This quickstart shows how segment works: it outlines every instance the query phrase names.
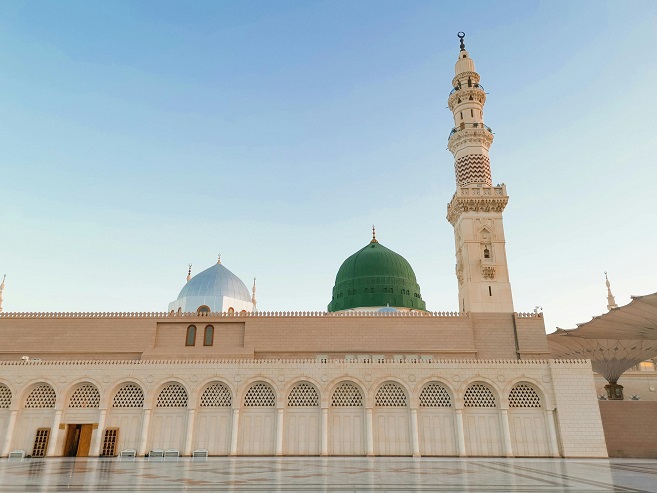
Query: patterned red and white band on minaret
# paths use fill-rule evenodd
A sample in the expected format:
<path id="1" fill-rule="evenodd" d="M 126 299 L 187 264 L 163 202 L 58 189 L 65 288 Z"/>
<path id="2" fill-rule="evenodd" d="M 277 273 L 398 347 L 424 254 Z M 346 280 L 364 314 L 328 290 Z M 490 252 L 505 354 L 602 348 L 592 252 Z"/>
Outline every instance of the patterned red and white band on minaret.
<path id="1" fill-rule="evenodd" d="M 463 32 L 459 32 L 460 44 L 459 58 L 455 67 L 455 76 L 452 81 L 453 88 L 448 99 L 448 105 L 453 114 L 455 125 L 449 136 L 448 147 L 455 159 L 455 173 L 457 186 L 465 186 L 475 184 L 481 184 L 492 186 L 490 163 L 488 152 L 493 140 L 492 130 L 484 124 L 483 109 L 486 99 L 486 93 L 480 83 L 480 77 L 475 69 L 475 65 L 465 48 Z"/>

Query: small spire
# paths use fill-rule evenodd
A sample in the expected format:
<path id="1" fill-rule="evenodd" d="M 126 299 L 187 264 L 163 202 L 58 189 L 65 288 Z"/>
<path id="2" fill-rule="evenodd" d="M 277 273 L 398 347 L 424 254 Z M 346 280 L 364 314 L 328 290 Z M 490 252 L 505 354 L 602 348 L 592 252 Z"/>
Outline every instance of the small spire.
<path id="1" fill-rule="evenodd" d="M 6 273 L 3 277 L 2 283 L 0 285 L 0 312 L 4 311 L 3 310 L 2 305 L 3 297 L 3 293 L 5 286 Z"/>
<path id="2" fill-rule="evenodd" d="M 187 282 L 189 282 L 191 278 L 191 273 L 192 263 L 188 264 L 188 270 L 187 279 L 186 277 Z"/>
<path id="3" fill-rule="evenodd" d="M 253 278 L 252 297 L 252 302 L 254 309 L 254 311 L 258 311 L 256 309 L 257 302 L 256 299 L 256 277 Z"/>
<path id="4" fill-rule="evenodd" d="M 610 310 L 614 308 L 618 308 L 618 306 L 616 303 L 615 298 L 611 291 L 610 287 L 610 283 L 607 276 L 607 272 L 605 272 L 606 285 L 608 293 L 607 296 L 608 303 L 607 307 L 609 311 Z"/>
<path id="5" fill-rule="evenodd" d="M 218 259 L 217 264 L 221 264 L 221 254 L 218 254 Z"/>
<path id="6" fill-rule="evenodd" d="M 463 32 L 458 32 L 458 34 L 457 35 L 460 40 L 460 51 L 465 51 L 465 46 L 464 41 L 465 33 Z"/>
<path id="7" fill-rule="evenodd" d="M 376 234 L 375 227 L 373 224 L 372 229 L 372 238 L 371 243 L 378 243 L 378 242 L 376 238 Z"/>

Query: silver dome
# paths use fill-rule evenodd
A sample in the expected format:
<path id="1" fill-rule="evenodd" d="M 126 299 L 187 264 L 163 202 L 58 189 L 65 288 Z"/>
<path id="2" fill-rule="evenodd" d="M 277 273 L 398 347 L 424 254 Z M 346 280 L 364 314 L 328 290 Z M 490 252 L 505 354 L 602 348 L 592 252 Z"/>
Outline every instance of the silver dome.
<path id="1" fill-rule="evenodd" d="M 217 263 L 196 275 L 183 287 L 177 299 L 180 300 L 193 297 L 214 298 L 220 301 L 224 296 L 251 303 L 251 294 L 246 286 L 236 275 L 219 263 Z"/>

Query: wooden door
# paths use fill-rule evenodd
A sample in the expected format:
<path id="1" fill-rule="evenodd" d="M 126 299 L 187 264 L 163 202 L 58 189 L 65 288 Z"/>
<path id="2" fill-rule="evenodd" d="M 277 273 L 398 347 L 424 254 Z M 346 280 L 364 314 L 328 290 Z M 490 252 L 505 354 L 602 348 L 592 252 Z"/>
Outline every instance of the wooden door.
<path id="1" fill-rule="evenodd" d="M 85 457 L 89 456 L 90 447 L 93 430 L 93 424 L 82 424 L 81 427 L 79 439 L 76 456 L 79 457 Z"/>

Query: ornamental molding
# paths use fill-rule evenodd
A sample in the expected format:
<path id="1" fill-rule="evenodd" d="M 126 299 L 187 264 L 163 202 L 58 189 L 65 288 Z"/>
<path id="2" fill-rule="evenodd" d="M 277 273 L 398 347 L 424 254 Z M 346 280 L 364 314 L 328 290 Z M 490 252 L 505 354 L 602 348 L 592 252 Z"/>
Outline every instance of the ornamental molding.
<path id="1" fill-rule="evenodd" d="M 448 140 L 448 149 L 454 154 L 469 144 L 474 144 L 483 146 L 486 150 L 490 149 L 494 138 L 493 134 L 488 130 L 484 128 L 464 128 L 466 129 L 459 130 L 451 134 Z"/>
<path id="2" fill-rule="evenodd" d="M 480 75 L 476 72 L 472 71 L 465 71 L 455 76 L 452 81 L 452 87 L 457 87 L 460 81 L 467 80 L 469 76 L 472 83 L 479 83 L 480 79 Z"/>
<path id="3" fill-rule="evenodd" d="M 476 101 L 483 106 L 486 100 L 486 95 L 484 91 L 481 87 L 467 87 L 451 93 L 448 99 L 448 105 L 451 111 L 455 111 L 457 105 L 471 100 Z"/>
<path id="4" fill-rule="evenodd" d="M 466 212 L 487 213 L 502 213 L 508 202 L 508 196 L 484 196 L 474 197 L 470 196 L 466 197 L 455 195 L 447 207 L 447 219 L 453 227 L 461 215 Z"/>

